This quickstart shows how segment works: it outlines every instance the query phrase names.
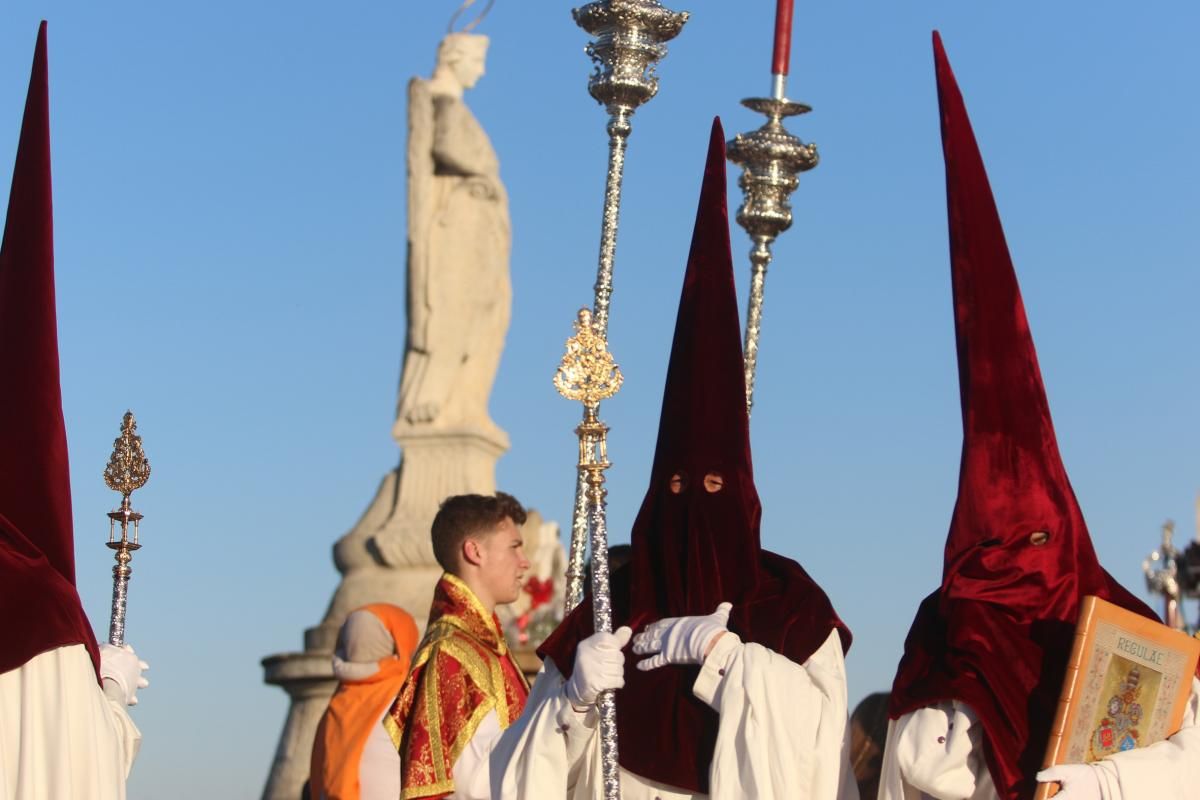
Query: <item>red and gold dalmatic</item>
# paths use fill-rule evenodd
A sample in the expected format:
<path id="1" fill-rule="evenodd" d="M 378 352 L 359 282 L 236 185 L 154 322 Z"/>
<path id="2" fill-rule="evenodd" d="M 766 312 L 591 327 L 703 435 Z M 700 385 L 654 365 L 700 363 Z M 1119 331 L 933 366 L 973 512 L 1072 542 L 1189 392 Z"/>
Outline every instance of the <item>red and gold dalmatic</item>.
<path id="1" fill-rule="evenodd" d="M 444 797 L 454 792 L 453 766 L 488 713 L 495 710 L 501 730 L 506 728 L 522 713 L 530 687 L 512 657 L 495 615 L 489 615 L 473 592 L 458 578 L 445 573 L 435 588 L 428 627 L 413 662 L 412 669 L 384 723 L 401 755 L 402 800 Z"/>

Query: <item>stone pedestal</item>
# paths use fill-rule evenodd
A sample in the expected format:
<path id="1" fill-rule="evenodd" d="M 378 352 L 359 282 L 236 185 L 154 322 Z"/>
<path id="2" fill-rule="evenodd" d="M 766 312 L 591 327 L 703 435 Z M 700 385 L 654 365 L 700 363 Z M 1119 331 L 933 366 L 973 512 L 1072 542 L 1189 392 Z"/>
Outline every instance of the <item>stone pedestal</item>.
<path id="1" fill-rule="evenodd" d="M 291 702 L 289 711 L 272 764 L 264 798 L 299 800 L 309 773 L 308 766 L 317 725 L 337 684 L 332 675 L 329 654 L 290 653 L 263 658 L 266 683 L 283 687 L 288 694 Z"/>
<path id="2" fill-rule="evenodd" d="M 463 429 L 455 431 L 397 429 L 396 434 L 403 451 L 402 465 L 384 477 L 373 501 L 355 527 L 334 545 L 334 561 L 343 576 L 322 622 L 304 633 L 304 652 L 273 655 L 263 659 L 264 682 L 284 688 L 292 702 L 263 796 L 264 800 L 299 800 L 307 776 L 316 727 L 337 684 L 332 675 L 331 659 L 339 629 L 350 611 L 372 602 L 388 602 L 402 607 L 412 615 L 423 633 L 434 587 L 442 571 L 434 559 L 429 531 L 440 502 L 447 496 L 467 493 L 494 494 L 496 461 L 509 445 L 504 432 Z M 540 516 L 532 515 L 527 527 L 542 527 Z M 536 540 L 540 531 L 529 531 Z"/>

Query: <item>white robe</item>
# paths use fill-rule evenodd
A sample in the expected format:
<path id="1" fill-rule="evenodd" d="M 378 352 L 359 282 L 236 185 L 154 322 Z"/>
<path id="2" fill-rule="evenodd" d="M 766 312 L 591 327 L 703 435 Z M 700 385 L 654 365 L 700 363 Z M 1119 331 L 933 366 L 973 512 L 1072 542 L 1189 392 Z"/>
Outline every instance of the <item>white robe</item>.
<path id="1" fill-rule="evenodd" d="M 743 644 L 733 633 L 721 637 L 703 664 L 692 691 L 720 714 L 718 735 L 710 771 L 710 795 L 700 795 L 654 782 L 621 769 L 622 800 L 685 800 L 751 798 L 762 800 L 857 800 L 858 794 L 848 757 L 846 681 L 840 640 L 836 630 L 802 667 L 757 643 Z M 576 713 L 564 694 L 565 680 L 551 660 L 546 660 L 522 716 L 503 733 L 491 756 L 492 800 L 550 799 L 595 800 L 602 798 L 600 740 L 595 712 Z M 662 757 L 670 758 L 672 742 L 663 741 Z"/>
<path id="2" fill-rule="evenodd" d="M 921 709 L 889 723 L 878 800 L 994 800 L 998 797 L 982 754 L 981 729 L 973 710 L 956 700 Z M 1116 754 L 1092 765 L 1100 781 L 1102 800 L 1195 800 L 1200 791 L 1200 680 L 1193 680 L 1191 697 L 1179 732 L 1165 741 L 1143 748 Z"/>
<path id="3" fill-rule="evenodd" d="M 140 744 L 141 735 L 120 702 L 108 698 L 96 682 L 94 667 L 84 645 L 70 645 L 41 653 L 20 667 L 0 675 L 0 800 L 124 800 L 125 782 Z"/>

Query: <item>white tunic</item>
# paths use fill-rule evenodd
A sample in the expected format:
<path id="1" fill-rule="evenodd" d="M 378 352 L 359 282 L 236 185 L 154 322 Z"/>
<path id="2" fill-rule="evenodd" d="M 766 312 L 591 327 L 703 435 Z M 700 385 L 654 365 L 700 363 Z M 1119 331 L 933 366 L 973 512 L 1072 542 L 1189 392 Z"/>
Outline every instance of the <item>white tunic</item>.
<path id="1" fill-rule="evenodd" d="M 84 645 L 69 645 L 40 654 L 16 669 L 0 674 L 0 800 L 122 800 L 125 796 L 125 782 L 142 737 L 120 703 L 107 697 L 97 684 L 92 662 Z"/>
<path id="2" fill-rule="evenodd" d="M 846 681 L 840 640 L 836 630 L 802 667 L 757 643 L 744 644 L 732 633 L 720 638 L 703 664 L 692 691 L 720 714 L 718 735 L 710 771 L 710 796 L 715 799 L 754 798 L 761 800 L 857 800 L 858 794 L 848 758 Z M 603 797 L 599 740 L 595 710 L 582 715 L 573 710 L 563 691 L 565 680 L 552 662 L 547 660 L 521 717 L 502 735 L 492 754 L 491 773 L 493 800 L 519 800 L 523 798 L 564 798 L 568 800 L 598 800 Z M 660 784 L 621 770 L 622 800 L 700 800 L 706 796 Z M 662 758 L 670 758 L 672 742 L 663 741 Z"/>
<path id="3" fill-rule="evenodd" d="M 384 724 L 390 712 L 390 703 L 377 724 L 373 726 L 365 742 L 359 764 L 359 800 L 395 800 L 400 797 L 401 786 L 400 775 L 401 763 L 399 754 Z"/>
<path id="4" fill-rule="evenodd" d="M 994 800 L 998 797 L 982 754 L 981 729 L 973 710 L 956 700 L 921 709 L 889 723 L 878 800 Z M 1165 741 L 1143 748 L 1116 754 L 1092 765 L 1100 781 L 1102 800 L 1194 800 L 1200 784 L 1200 680 L 1193 680 L 1192 692 L 1180 731 Z"/>

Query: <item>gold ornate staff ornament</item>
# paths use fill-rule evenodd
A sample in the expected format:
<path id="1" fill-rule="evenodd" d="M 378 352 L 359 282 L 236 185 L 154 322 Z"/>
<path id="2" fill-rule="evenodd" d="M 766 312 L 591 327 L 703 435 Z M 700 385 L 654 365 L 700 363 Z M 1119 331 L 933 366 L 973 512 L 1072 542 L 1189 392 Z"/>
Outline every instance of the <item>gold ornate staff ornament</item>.
<path id="1" fill-rule="evenodd" d="M 776 47 L 772 71 L 772 92 L 769 98 L 749 98 L 741 101 L 742 105 L 767 117 L 767 122 L 756 131 L 738 135 L 727 144 L 727 158 L 744 169 L 738 183 L 744 193 L 744 201 L 735 218 L 748 233 L 753 243 L 750 253 L 751 277 L 744 345 L 746 395 L 748 415 L 752 408 L 767 267 L 772 259 L 771 245 L 778 235 L 791 227 L 793 217 L 789 199 L 799 184 L 799 174 L 815 167 L 819 161 L 816 144 L 806 144 L 786 130 L 781 122 L 784 118 L 810 112 L 812 107 L 786 99 L 786 82 L 790 53 L 791 1 L 780 0 L 777 16 Z"/>
<path id="2" fill-rule="evenodd" d="M 601 337 L 606 337 L 613 284 L 613 272 L 627 140 L 632 130 L 631 119 L 636 109 L 657 95 L 658 83 L 655 66 L 667 53 L 665 43 L 676 37 L 690 16 L 687 12 L 672 12 L 656 0 L 599 0 L 572 10 L 577 25 L 595 38 L 584 50 L 596 66 L 588 82 L 588 91 L 608 112 L 609 149 L 598 263 L 593 305 L 594 322 Z M 569 613 L 582 601 L 587 539 L 586 488 L 581 475 L 576 487 L 568 565 L 565 610 Z"/>
<path id="3" fill-rule="evenodd" d="M 130 497 L 133 492 L 145 485 L 150 475 L 150 465 L 143 451 L 141 436 L 136 435 L 137 425 L 132 412 L 128 410 L 123 417 L 121 433 L 114 442 L 113 452 L 104 470 L 104 480 L 108 487 L 122 495 L 120 509 L 107 513 L 110 520 L 110 535 L 107 547 L 115 551 L 116 564 L 113 568 L 113 590 L 109 637 L 109 644 L 124 645 L 128 584 L 132 571 L 130 565 L 133 551 L 140 549 L 139 528 L 143 515 L 132 509 Z M 120 539 L 116 538 L 116 524 L 120 522 Z M 132 522 L 132 541 L 129 537 Z"/>
<path id="4" fill-rule="evenodd" d="M 591 543 L 591 570 L 594 631 L 612 632 L 612 616 L 609 577 L 605 474 L 610 465 L 607 454 L 607 427 L 598 417 L 600 402 L 615 395 L 623 382 L 623 375 L 608 351 L 605 338 L 591 311 L 585 308 L 578 312 L 574 336 L 567 340 L 565 353 L 554 377 L 555 387 L 564 398 L 581 402 L 584 407 L 583 420 L 576 429 L 579 441 L 578 483 L 586 488 L 583 494 L 587 528 Z M 601 692 L 595 704 L 599 715 L 602 749 L 602 777 L 605 800 L 619 800 L 620 792 L 617 755 L 616 712 L 613 691 Z"/>

